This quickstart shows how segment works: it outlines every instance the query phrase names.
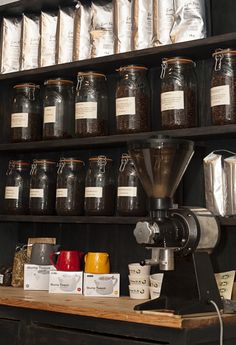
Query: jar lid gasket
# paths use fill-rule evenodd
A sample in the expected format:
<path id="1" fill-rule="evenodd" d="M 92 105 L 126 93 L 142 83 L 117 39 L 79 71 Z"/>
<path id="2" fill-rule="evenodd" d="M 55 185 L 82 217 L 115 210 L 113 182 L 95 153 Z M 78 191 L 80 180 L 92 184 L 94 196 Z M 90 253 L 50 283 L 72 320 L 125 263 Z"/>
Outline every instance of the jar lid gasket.
<path id="1" fill-rule="evenodd" d="M 84 71 L 86 72 L 81 71 L 76 75 L 80 76 L 84 76 L 82 77 L 86 76 L 90 76 L 101 77 L 106 78 L 106 75 L 102 73 L 93 71 Z"/>

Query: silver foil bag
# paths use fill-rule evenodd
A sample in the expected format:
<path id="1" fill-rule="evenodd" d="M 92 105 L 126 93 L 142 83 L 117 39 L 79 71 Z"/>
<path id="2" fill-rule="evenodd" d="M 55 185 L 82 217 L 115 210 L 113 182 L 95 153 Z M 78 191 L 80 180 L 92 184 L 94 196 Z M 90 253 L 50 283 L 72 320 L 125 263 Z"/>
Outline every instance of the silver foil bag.
<path id="1" fill-rule="evenodd" d="M 173 27 L 171 31 L 171 39 L 173 43 L 198 39 L 205 38 L 207 33 L 206 30 L 206 23 L 205 4 L 205 0 L 196 0 L 192 1 L 186 0 L 174 0 L 175 19 Z"/>
<path id="2" fill-rule="evenodd" d="M 112 1 L 102 0 L 94 0 L 91 5 L 92 17 L 92 30 L 113 30 L 113 5 Z"/>
<path id="3" fill-rule="evenodd" d="M 154 0 L 153 7 L 153 41 L 152 45 L 155 46 L 163 45 L 167 44 L 171 44 L 170 32 L 171 32 L 174 22 L 174 0 Z"/>
<path id="4" fill-rule="evenodd" d="M 20 70 L 21 41 L 22 21 L 21 18 L 2 18 L 1 39 L 1 73 L 6 73 L 15 72 Z"/>
<path id="5" fill-rule="evenodd" d="M 40 23 L 40 30 L 41 38 L 40 47 L 39 62 L 39 66 L 42 67 L 52 65 L 54 65 L 56 61 L 56 41 L 57 21 L 58 17 L 56 13 L 53 13 L 41 12 Z"/>
<path id="6" fill-rule="evenodd" d="M 73 45 L 74 23 L 74 8 L 70 7 L 65 7 L 67 8 L 60 8 L 58 14 L 57 32 L 56 47 L 56 62 L 57 64 L 70 62 L 72 61 L 73 51 Z"/>
<path id="7" fill-rule="evenodd" d="M 40 37 L 39 21 L 39 17 L 37 16 L 25 15 L 23 13 L 23 19 L 22 38 L 21 47 L 22 45 L 21 58 L 21 70 L 25 70 L 29 69 L 38 68 L 38 57 Z"/>
<path id="8" fill-rule="evenodd" d="M 236 215 L 236 155 L 234 155 L 224 160 L 224 167 L 226 178 L 227 194 L 226 211 L 226 215 L 230 216 L 231 215 Z"/>
<path id="9" fill-rule="evenodd" d="M 91 7 L 87 5 L 83 5 L 79 0 L 77 6 L 76 4 L 74 23 L 74 31 L 73 54 L 73 61 L 81 60 L 90 58 L 91 54 L 90 34 L 91 24 Z"/>
<path id="10" fill-rule="evenodd" d="M 132 28 L 132 8 L 133 0 L 115 0 L 113 1 L 114 7 L 114 29 L 115 49 L 115 53 L 121 53 L 126 52 L 131 50 Z"/>
<path id="11" fill-rule="evenodd" d="M 152 46 L 153 30 L 153 0 L 134 0 L 133 13 L 133 29 L 132 46 L 132 50 L 135 50 L 148 48 Z"/>
<path id="12" fill-rule="evenodd" d="M 94 58 L 107 55 L 110 55 L 114 54 L 114 40 L 113 31 L 109 30 L 94 30 L 93 32 L 92 30 L 90 34 L 91 38 L 91 47 L 92 45 L 91 52 L 91 57 Z"/>

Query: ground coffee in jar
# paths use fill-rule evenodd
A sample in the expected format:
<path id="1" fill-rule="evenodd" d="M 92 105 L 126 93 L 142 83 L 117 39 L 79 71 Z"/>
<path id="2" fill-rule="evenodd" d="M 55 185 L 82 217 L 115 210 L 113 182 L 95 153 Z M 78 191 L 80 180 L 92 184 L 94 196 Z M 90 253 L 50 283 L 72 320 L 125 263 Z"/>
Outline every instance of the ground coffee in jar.
<path id="1" fill-rule="evenodd" d="M 212 55 L 215 59 L 214 70 L 213 68 L 211 83 L 211 113 L 212 123 L 215 125 L 220 125 L 231 124 L 236 123 L 236 99 L 235 95 L 236 87 L 236 50 L 226 49 L 224 50 L 218 50 Z"/>
<path id="2" fill-rule="evenodd" d="M 29 191 L 30 169 L 30 163 L 20 160 L 13 160 L 9 162 L 9 165 L 6 174 L 5 192 L 4 199 L 4 211 L 9 214 L 27 214 L 29 210 Z"/>
<path id="3" fill-rule="evenodd" d="M 75 108 L 75 134 L 80 137 L 95 136 L 103 135 L 107 134 L 107 117 L 108 107 L 107 109 L 108 101 L 106 79 L 105 75 L 100 73 L 90 71 L 90 72 L 78 72 L 78 78 Z"/>
<path id="4" fill-rule="evenodd" d="M 97 216 L 108 216 L 114 213 L 115 192 L 114 177 L 112 163 L 112 159 L 106 157 L 101 155 L 102 156 L 93 157 L 89 159 L 89 167 L 87 171 L 85 182 L 85 198 L 84 207 L 86 215 Z"/>
<path id="5" fill-rule="evenodd" d="M 55 204 L 56 184 L 56 163 L 52 161 L 45 159 L 40 159 L 38 160 L 34 160 L 31 169 L 30 176 L 31 174 L 30 183 L 30 191 L 29 204 L 30 214 L 39 215 L 49 215 L 54 213 Z"/>
<path id="6" fill-rule="evenodd" d="M 131 65 L 123 67 L 119 68 L 120 79 L 117 85 L 116 94 L 116 127 L 117 133 L 131 133 L 145 131 L 149 130 L 149 123 L 150 101 L 150 90 L 148 81 L 147 76 L 147 68 L 142 66 Z"/>
<path id="7" fill-rule="evenodd" d="M 58 78 L 56 79 L 50 79 L 45 82 L 45 88 L 43 104 L 44 109 L 43 128 L 43 139 L 54 139 L 71 137 L 74 132 L 74 105 L 73 82 L 71 81 Z"/>
<path id="8" fill-rule="evenodd" d="M 13 86 L 14 92 L 14 96 L 12 105 L 11 122 L 11 129 L 10 134 L 12 143 L 13 142 L 32 141 L 41 139 L 42 123 L 42 112 L 40 100 L 40 91 L 39 86 L 32 83 L 25 83 Z"/>
<path id="9" fill-rule="evenodd" d="M 119 169 L 118 179 L 117 194 L 117 211 L 118 215 L 123 216 L 144 216 L 146 213 L 146 196 L 138 177 L 135 168 L 134 164 L 130 157 L 127 153 L 122 154 L 121 163 Z"/>
<path id="10" fill-rule="evenodd" d="M 161 125 L 163 129 L 170 129 L 196 127 L 197 123 L 197 83 L 195 71 L 195 63 L 190 58 L 175 57 L 173 58 L 163 59 L 162 63 L 161 80 Z"/>
<path id="11" fill-rule="evenodd" d="M 80 215 L 83 213 L 84 199 L 84 183 L 85 179 L 84 168 L 84 162 L 80 160 L 73 158 L 61 158 L 59 164 L 57 172 L 57 178 L 56 201 L 56 213 L 59 215 Z"/>

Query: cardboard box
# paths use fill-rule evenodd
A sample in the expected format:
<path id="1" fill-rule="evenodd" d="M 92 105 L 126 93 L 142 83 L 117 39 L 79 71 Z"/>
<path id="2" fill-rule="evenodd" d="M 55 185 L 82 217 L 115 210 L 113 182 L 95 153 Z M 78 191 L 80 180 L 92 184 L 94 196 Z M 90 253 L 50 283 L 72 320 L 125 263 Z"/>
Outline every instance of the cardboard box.
<path id="1" fill-rule="evenodd" d="M 84 287 L 83 292 L 85 296 L 90 296 L 111 297 L 119 297 L 120 293 L 120 274 L 116 273 L 112 274 L 95 274 L 85 273 L 84 276 Z"/>
<path id="2" fill-rule="evenodd" d="M 76 272 L 54 271 L 50 271 L 49 284 L 49 293 L 63 293 L 78 294 L 82 294 L 83 280 L 83 273 L 82 271 Z"/>
<path id="3" fill-rule="evenodd" d="M 50 265 L 41 265 L 43 266 L 30 264 L 25 264 L 24 267 L 24 289 L 27 290 L 48 290 L 49 288 L 49 273 L 50 271 L 55 269 L 54 266 Z"/>

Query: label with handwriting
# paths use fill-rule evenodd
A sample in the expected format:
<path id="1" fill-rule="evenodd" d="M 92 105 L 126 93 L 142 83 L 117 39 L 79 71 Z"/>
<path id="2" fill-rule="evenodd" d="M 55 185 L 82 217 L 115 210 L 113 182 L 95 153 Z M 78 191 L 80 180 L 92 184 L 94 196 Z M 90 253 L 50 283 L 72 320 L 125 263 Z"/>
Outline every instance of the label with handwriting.
<path id="1" fill-rule="evenodd" d="M 91 198 L 89 197 L 98 198 L 102 198 L 103 194 L 103 188 L 101 187 L 86 187 L 85 190 L 85 198 Z"/>
<path id="2" fill-rule="evenodd" d="M 23 127 L 26 128 L 28 127 L 28 113 L 12 113 L 11 116 L 11 128 Z"/>
<path id="3" fill-rule="evenodd" d="M 5 199 L 13 199 L 18 200 L 19 196 L 19 187 L 17 186 L 6 186 L 5 189 Z"/>

